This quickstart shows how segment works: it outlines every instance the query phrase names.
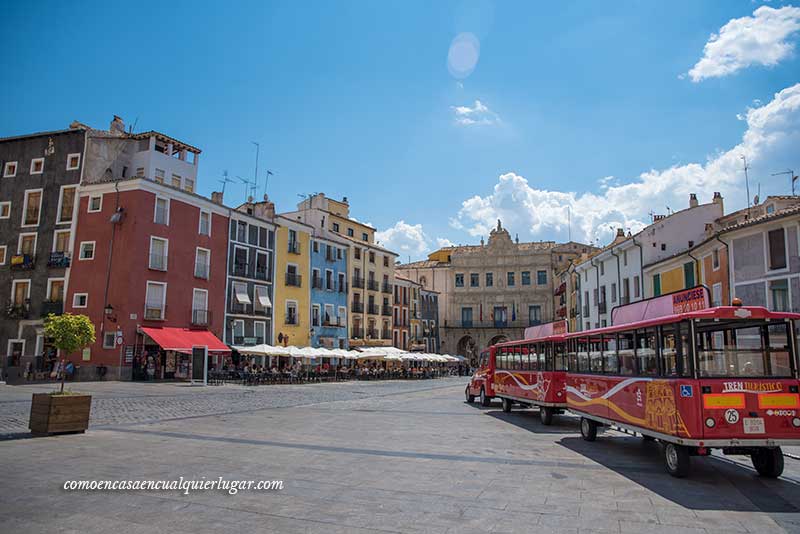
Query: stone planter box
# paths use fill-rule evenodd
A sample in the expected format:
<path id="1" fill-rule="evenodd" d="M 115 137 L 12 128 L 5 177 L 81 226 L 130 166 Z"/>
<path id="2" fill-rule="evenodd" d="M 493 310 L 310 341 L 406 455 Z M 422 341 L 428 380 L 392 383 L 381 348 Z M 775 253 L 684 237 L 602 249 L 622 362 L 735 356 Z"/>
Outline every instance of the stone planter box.
<path id="1" fill-rule="evenodd" d="M 48 393 L 40 394 L 33 394 L 29 424 L 32 434 L 39 436 L 52 434 L 84 432 L 88 427 L 91 405 L 91 395 L 52 395 Z"/>

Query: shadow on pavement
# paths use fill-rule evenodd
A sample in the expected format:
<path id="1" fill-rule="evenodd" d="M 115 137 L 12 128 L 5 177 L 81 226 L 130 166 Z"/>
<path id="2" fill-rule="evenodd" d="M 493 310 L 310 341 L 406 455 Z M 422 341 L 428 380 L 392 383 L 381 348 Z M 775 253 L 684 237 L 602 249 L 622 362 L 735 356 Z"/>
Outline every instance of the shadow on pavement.
<path id="1" fill-rule="evenodd" d="M 800 513 L 800 485 L 786 479 L 769 480 L 758 477 L 754 471 L 728 460 L 714 457 L 693 457 L 689 477 L 682 479 L 672 477 L 664 470 L 661 445 L 657 442 L 647 441 L 635 437 L 600 435 L 597 442 L 587 442 L 579 436 L 562 438 L 558 443 L 571 451 L 578 453 L 677 504 L 693 510 L 750 511 L 770 513 Z"/>
<path id="2" fill-rule="evenodd" d="M 488 415 L 528 431 L 541 434 L 559 434 L 579 432 L 579 420 L 573 417 L 561 415 L 554 415 L 552 424 L 548 426 L 541 423 L 540 416 L 537 408 L 532 409 L 516 409 L 509 413 L 504 412 L 501 410 L 495 410 L 488 412 Z"/>

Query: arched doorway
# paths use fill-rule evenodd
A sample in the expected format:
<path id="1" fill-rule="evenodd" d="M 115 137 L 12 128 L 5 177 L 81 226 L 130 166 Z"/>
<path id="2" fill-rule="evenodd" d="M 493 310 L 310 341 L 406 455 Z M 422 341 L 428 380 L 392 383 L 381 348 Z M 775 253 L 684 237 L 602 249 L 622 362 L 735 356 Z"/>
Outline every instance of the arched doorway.
<path id="1" fill-rule="evenodd" d="M 478 354 L 476 342 L 471 336 L 465 335 L 458 341 L 456 349 L 457 354 L 465 357 L 473 366 L 477 365 Z"/>
<path id="2" fill-rule="evenodd" d="M 490 346 L 495 344 L 509 341 L 508 337 L 502 333 L 491 338 L 488 344 Z"/>

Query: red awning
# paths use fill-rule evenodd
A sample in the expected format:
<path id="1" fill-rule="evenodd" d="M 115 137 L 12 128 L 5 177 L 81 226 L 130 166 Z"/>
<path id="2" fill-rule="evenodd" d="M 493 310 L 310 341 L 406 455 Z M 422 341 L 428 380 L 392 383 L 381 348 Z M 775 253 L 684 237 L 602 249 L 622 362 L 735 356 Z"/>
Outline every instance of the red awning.
<path id="1" fill-rule="evenodd" d="M 192 330 L 187 328 L 165 327 L 160 328 L 146 327 L 142 327 L 142 330 L 159 345 L 166 350 L 172 350 L 187 353 L 191 353 L 192 347 L 208 347 L 208 352 L 230 352 L 230 348 L 219 340 L 215 335 L 208 331 L 204 330 Z"/>

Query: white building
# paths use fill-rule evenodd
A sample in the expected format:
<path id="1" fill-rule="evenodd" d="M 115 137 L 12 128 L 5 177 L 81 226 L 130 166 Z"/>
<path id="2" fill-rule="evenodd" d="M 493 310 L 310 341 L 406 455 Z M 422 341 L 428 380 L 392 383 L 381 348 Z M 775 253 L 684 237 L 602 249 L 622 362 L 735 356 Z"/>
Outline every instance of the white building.
<path id="1" fill-rule="evenodd" d="M 691 194 L 688 208 L 666 216 L 654 215 L 653 223 L 634 235 L 627 235 L 619 228 L 614 241 L 590 258 L 575 266 L 575 271 L 578 276 L 580 304 L 578 308 L 579 319 L 578 326 L 583 330 L 611 325 L 611 310 L 616 306 L 648 298 L 661 293 L 660 288 L 655 288 L 644 276 L 643 267 L 691 248 L 705 239 L 706 225 L 710 225 L 723 215 L 723 200 L 720 194 L 715 192 L 712 202 L 700 205 L 695 194 Z"/>

